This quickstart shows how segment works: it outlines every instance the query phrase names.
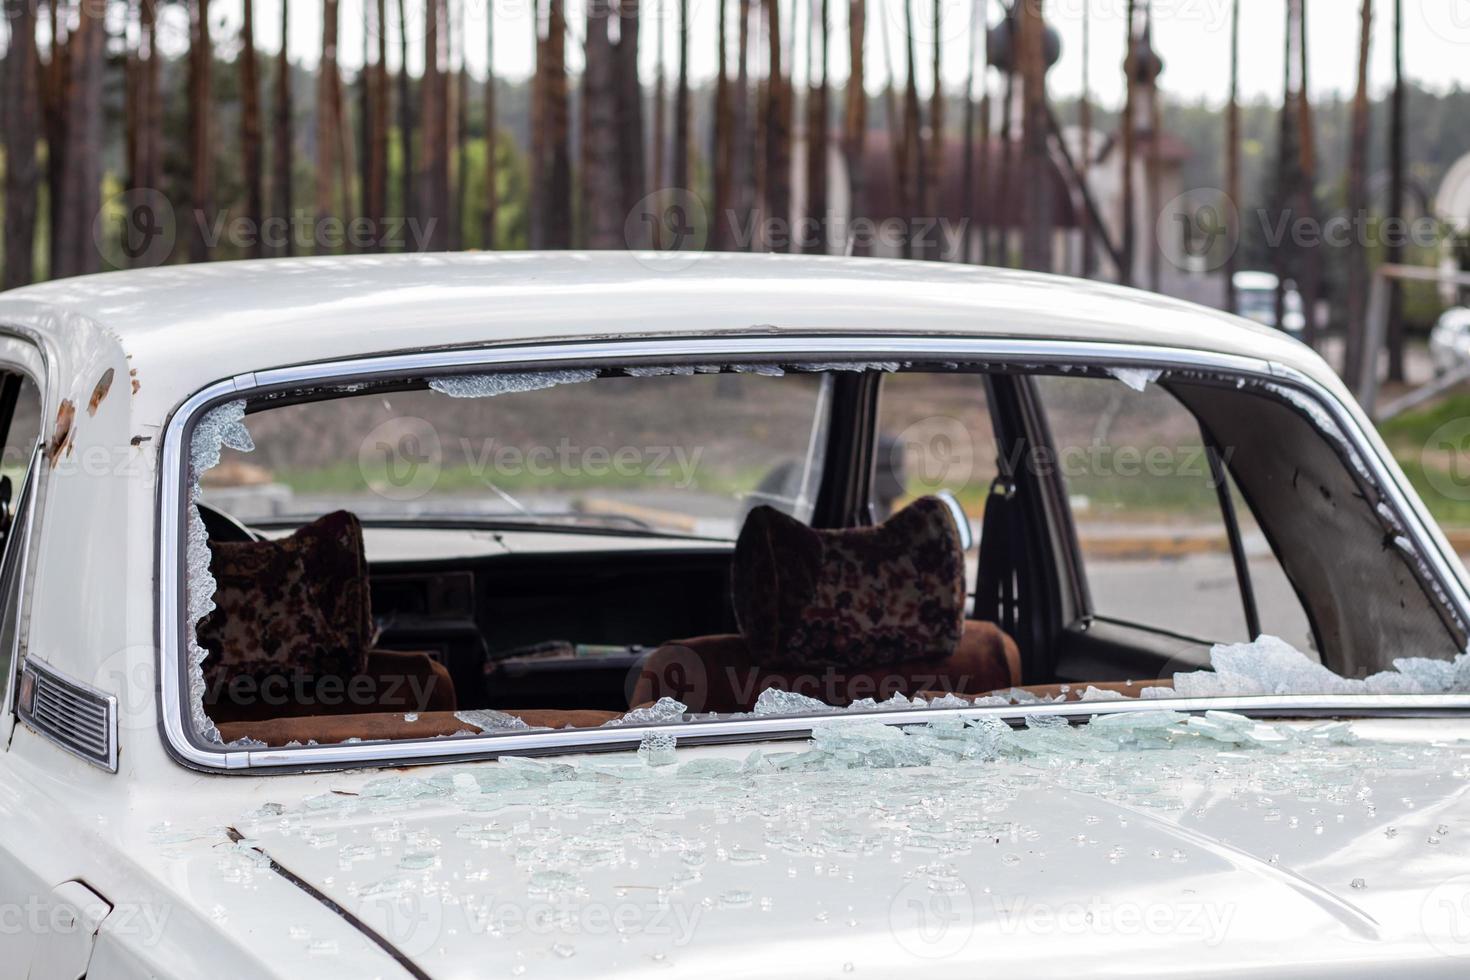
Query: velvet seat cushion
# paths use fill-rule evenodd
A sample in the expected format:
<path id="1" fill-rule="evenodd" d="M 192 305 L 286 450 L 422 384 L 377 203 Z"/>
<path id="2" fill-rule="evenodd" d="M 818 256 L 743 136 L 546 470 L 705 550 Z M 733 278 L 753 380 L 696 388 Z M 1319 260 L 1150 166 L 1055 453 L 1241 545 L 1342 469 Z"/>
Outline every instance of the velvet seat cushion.
<path id="1" fill-rule="evenodd" d="M 740 712 L 753 710 L 760 693 L 769 688 L 805 695 L 837 708 L 868 697 L 881 702 L 895 695 L 937 697 L 944 694 L 973 695 L 1018 684 L 1021 678 L 1020 656 L 1014 641 L 994 624 L 968 621 L 954 653 L 942 661 L 904 661 L 876 667 L 820 668 L 808 671 L 775 667 L 755 661 L 740 635 L 717 635 L 670 641 L 651 653 L 630 679 L 628 700 L 631 707 L 646 706 L 666 696 L 684 703 L 690 711 Z"/>
<path id="2" fill-rule="evenodd" d="M 210 570 L 215 580 L 214 609 L 199 622 L 196 633 L 200 646 L 210 653 L 203 664 L 207 686 L 212 689 L 240 677 L 262 678 L 296 671 L 314 676 L 352 676 L 362 673 L 375 637 L 361 524 L 351 512 L 339 511 L 324 516 L 280 540 L 230 542 L 212 541 Z"/>
<path id="3" fill-rule="evenodd" d="M 963 551 L 959 531 L 947 506 L 935 497 L 920 498 L 880 526 L 818 531 L 766 505 L 751 510 L 738 539 L 732 563 L 732 602 L 741 633 L 753 661 L 764 665 L 799 670 L 828 667 L 872 669 L 902 663 L 940 662 L 954 654 L 964 630 L 965 580 Z"/>

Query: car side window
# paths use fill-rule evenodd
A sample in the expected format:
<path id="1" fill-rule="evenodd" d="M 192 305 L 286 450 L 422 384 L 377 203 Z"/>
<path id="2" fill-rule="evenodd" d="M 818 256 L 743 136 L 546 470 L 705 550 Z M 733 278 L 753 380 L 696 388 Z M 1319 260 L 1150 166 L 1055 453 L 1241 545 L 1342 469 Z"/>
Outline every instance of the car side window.
<path id="1" fill-rule="evenodd" d="M 875 521 L 883 521 L 913 499 L 946 491 L 953 495 L 971 523 L 973 545 L 966 561 L 969 593 L 974 590 L 979 539 L 988 491 L 998 472 L 998 454 L 987 387 L 981 375 L 962 373 L 900 373 L 886 376 L 882 383 L 877 422 L 877 441 L 870 492 L 871 511 Z"/>
<path id="2" fill-rule="evenodd" d="M 1078 543 L 1094 617 L 1213 642 L 1249 641 L 1244 601 L 1219 488 L 1198 420 L 1169 392 L 1138 377 L 1143 390 L 1111 378 L 1037 377 L 1036 386 L 1052 437 L 1056 468 L 1064 484 Z M 1259 575 L 1272 594 L 1256 604 L 1272 609 L 1271 621 L 1289 625 L 1295 642 L 1308 628 L 1296 597 L 1280 574 L 1275 559 L 1245 508 L 1231 504 L 1249 540 L 1244 541 L 1251 582 Z M 1229 466 L 1230 448 L 1218 449 L 1223 468 Z"/>
<path id="3" fill-rule="evenodd" d="M 0 691 L 7 696 L 3 706 L 8 709 L 11 681 L 16 666 L 24 572 L 25 533 L 31 493 L 32 465 L 39 439 L 41 414 L 39 392 L 30 380 L 14 374 L 0 375 L 0 422 L 5 436 L 0 451 L 0 533 L 3 537 L 3 551 L 0 555 L 0 631 Z"/>

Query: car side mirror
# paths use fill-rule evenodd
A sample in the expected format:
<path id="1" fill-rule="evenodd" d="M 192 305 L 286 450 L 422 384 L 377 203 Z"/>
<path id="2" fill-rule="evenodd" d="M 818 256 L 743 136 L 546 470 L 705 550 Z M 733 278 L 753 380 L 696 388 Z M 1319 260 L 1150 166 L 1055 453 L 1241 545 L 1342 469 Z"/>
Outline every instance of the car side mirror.
<path id="1" fill-rule="evenodd" d="M 974 547 L 974 533 L 969 520 L 955 494 L 947 489 L 937 491 L 935 495 L 949 510 L 959 531 L 963 550 L 967 552 Z"/>

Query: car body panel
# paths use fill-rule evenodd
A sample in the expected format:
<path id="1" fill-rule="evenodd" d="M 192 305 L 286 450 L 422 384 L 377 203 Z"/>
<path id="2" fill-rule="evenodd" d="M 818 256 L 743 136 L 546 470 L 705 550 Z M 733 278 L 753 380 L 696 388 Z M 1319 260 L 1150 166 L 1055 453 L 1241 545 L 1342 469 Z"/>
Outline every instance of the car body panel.
<path id="1" fill-rule="evenodd" d="M 1382 772 L 1354 771 L 1361 745 L 1323 751 L 1294 771 L 1289 755 L 1214 760 L 1163 750 L 1119 758 L 1117 786 L 1097 784 L 1115 770 L 1051 759 L 958 763 L 951 767 L 766 773 L 678 781 L 674 768 L 650 769 L 632 755 L 566 757 L 556 760 L 592 776 L 531 789 L 472 792 L 468 783 L 505 763 L 243 779 L 198 776 L 192 792 L 176 799 L 139 790 L 124 800 L 97 796 L 89 828 L 43 828 L 16 812 L 0 813 L 0 828 L 28 828 L 35 844 L 87 871 L 119 909 L 138 901 L 169 911 L 154 941 L 136 943 L 166 975 L 198 975 L 228 961 L 233 975 L 290 975 L 308 964 L 314 975 L 400 975 L 397 966 L 335 913 L 250 856 L 255 847 L 365 922 L 429 975 L 629 976 L 667 967 L 722 976 L 802 977 L 843 974 L 965 976 L 1010 969 L 1036 977 L 1173 975 L 1293 977 L 1462 976 L 1470 943 L 1434 903 L 1462 895 L 1455 881 L 1470 865 L 1470 824 L 1465 821 L 1470 723 L 1366 720 L 1352 726 L 1361 738 L 1402 755 Z M 747 759 L 749 746 L 678 749 L 678 763 Z M 29 805 L 52 813 L 73 782 L 61 778 L 34 788 Z M 1158 786 L 1126 783 L 1129 766 L 1159 771 Z M 87 848 L 62 849 L 69 832 L 86 834 Z M 1433 733 L 1434 760 L 1414 762 Z M 764 745 L 768 756 L 800 745 Z M 415 796 L 436 779 L 443 792 Z M 247 836 L 232 847 L 226 826 Z M 1277 776 L 1312 774 L 1290 786 Z M 484 916 L 502 916 L 498 935 Z"/>

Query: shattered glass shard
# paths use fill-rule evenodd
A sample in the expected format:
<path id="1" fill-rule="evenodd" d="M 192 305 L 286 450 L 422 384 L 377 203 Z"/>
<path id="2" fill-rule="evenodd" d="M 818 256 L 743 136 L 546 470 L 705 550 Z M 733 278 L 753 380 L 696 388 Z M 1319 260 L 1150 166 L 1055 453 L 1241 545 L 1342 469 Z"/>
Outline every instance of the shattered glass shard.
<path id="1" fill-rule="evenodd" d="M 603 727 L 629 726 L 674 723 L 682 721 L 688 709 L 686 705 L 671 697 L 666 696 L 661 698 L 653 705 L 632 709 L 619 718 L 606 722 Z"/>
<path id="2" fill-rule="evenodd" d="M 515 716 L 491 709 L 474 709 L 455 712 L 455 719 L 480 728 L 483 732 L 520 730 L 529 730 L 529 726 L 521 719 Z"/>
<path id="3" fill-rule="evenodd" d="M 546 389 L 565 384 L 573 384 L 596 380 L 598 371 L 590 369 L 566 369 L 540 372 L 513 372 L 464 375 L 448 375 L 429 379 L 429 388 L 453 398 L 481 398 Z"/>
<path id="4" fill-rule="evenodd" d="M 1112 367 L 1107 369 L 1108 374 L 1138 392 L 1143 392 L 1149 384 L 1158 380 L 1162 373 L 1161 370 L 1130 367 Z"/>

